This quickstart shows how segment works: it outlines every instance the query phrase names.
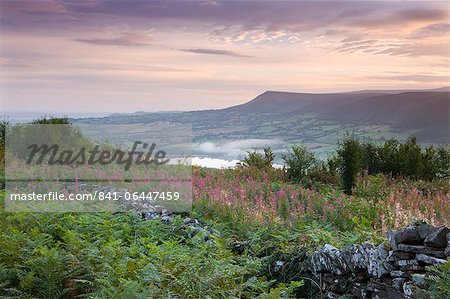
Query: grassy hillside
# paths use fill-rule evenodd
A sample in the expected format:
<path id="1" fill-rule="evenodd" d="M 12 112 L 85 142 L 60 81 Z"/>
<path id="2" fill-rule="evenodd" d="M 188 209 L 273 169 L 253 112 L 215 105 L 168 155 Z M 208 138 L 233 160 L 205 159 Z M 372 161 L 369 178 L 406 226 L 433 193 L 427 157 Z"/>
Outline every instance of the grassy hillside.
<path id="1" fill-rule="evenodd" d="M 346 170 L 351 164 L 343 144 L 337 161 L 333 157 L 326 166 L 298 146 L 300 155 L 291 157 L 288 170 L 272 167 L 273 156 L 268 149 L 263 155 L 249 154 L 240 166 L 233 169 L 209 169 L 194 167 L 188 184 L 192 186 L 193 210 L 176 215 L 168 212 L 136 211 L 117 213 L 100 212 L 90 213 L 13 213 L 4 211 L 5 191 L 0 191 L 0 298 L 269 298 L 319 298 L 321 281 L 312 273 L 308 265 L 308 254 L 327 243 L 338 248 L 360 243 L 387 244 L 384 236 L 387 230 L 401 228 L 412 223 L 425 223 L 448 226 L 450 217 L 448 172 L 449 154 L 446 149 L 420 148 L 413 140 L 402 144 L 393 142 L 381 147 L 375 147 L 371 144 L 359 144 L 359 153 L 354 153 L 353 157 L 360 157 L 350 192 L 344 193 Z M 444 278 L 429 279 L 436 298 L 443 298 L 448 292 Z M 366 161 L 364 152 L 380 157 L 380 161 Z M 43 119 L 37 122 L 51 123 L 68 120 Z M 51 189 L 57 190 L 68 188 L 57 183 Z M 401 170 L 394 174 L 390 169 Z M 35 187 L 29 184 L 30 192 Z M 118 176 L 110 183 L 117 182 Z"/>
<path id="2" fill-rule="evenodd" d="M 370 242 L 377 244 L 384 241 L 383 232 L 388 228 L 401 227 L 415 219 L 438 225 L 448 225 L 448 197 L 438 184 L 424 184 L 401 181 L 394 182 L 382 177 L 363 177 L 350 198 L 331 185 L 308 189 L 281 180 L 276 172 L 255 172 L 251 170 L 215 170 L 195 169 L 193 179 L 194 208 L 190 215 L 143 220 L 140 214 L 131 212 L 118 214 L 102 213 L 7 213 L 2 210 L 4 193 L 0 194 L 0 230 L 0 296 L 8 298 L 207 298 L 313 298 L 318 292 L 317 285 L 303 265 L 307 252 L 324 244 L 330 244 L 341 247 L 355 243 Z M 277 271 L 277 260 L 287 261 L 282 272 Z M 430 193 L 422 193 L 421 188 L 427 188 Z"/>
<path id="3" fill-rule="evenodd" d="M 204 142 L 225 143 L 236 140 L 257 139 L 272 140 L 277 144 L 273 146 L 276 152 L 283 150 L 292 143 L 305 143 L 324 158 L 335 149 L 335 144 L 349 131 L 361 139 L 370 138 L 376 141 L 381 141 L 391 138 L 406 139 L 414 134 L 422 144 L 433 143 L 448 143 L 449 129 L 449 92 L 441 91 L 390 92 L 386 91 L 375 91 L 348 93 L 316 94 L 277 92 L 269 91 L 264 93 L 247 103 L 225 109 L 185 112 L 117 114 L 102 118 L 92 118 L 78 121 L 94 123 L 121 123 L 140 122 L 144 123 L 163 122 L 179 122 L 193 125 L 193 142 L 200 143 Z M 194 148 L 194 155 L 214 155 L 214 153 L 195 152 Z M 225 158 L 219 154 L 214 157 Z"/>

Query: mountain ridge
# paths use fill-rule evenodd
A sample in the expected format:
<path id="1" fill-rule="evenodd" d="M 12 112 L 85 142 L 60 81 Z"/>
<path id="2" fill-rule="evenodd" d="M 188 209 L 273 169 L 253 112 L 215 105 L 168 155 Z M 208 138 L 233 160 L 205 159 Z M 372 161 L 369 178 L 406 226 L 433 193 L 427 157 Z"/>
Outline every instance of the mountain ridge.
<path id="1" fill-rule="evenodd" d="M 320 119 L 336 121 L 340 123 L 347 122 L 382 124 L 388 124 L 398 129 L 417 130 L 418 137 L 429 142 L 448 142 L 450 136 L 449 132 L 450 92 L 444 91 L 447 87 L 433 90 L 421 90 L 391 93 L 376 92 L 324 93 L 319 94 L 313 93 L 300 93 L 273 91 L 267 91 L 259 95 L 247 103 L 220 110 L 226 113 L 270 113 L 293 114 L 315 113 Z"/>
<path id="2" fill-rule="evenodd" d="M 242 104 L 220 109 L 179 112 L 119 114 L 101 118 L 91 118 L 77 121 L 99 123 L 149 123 L 174 122 L 192 125 L 193 139 L 194 143 L 208 142 L 219 143 L 237 140 L 261 139 L 268 140 L 280 140 L 279 149 L 283 149 L 287 144 L 303 143 L 320 150 L 325 155 L 333 150 L 337 142 L 343 138 L 347 132 L 352 132 L 359 138 L 369 138 L 375 141 L 382 141 L 390 138 L 405 139 L 415 135 L 420 143 L 449 144 L 450 94 L 447 87 L 430 90 L 384 91 L 325 93 L 321 94 L 274 91 L 267 91 Z"/>

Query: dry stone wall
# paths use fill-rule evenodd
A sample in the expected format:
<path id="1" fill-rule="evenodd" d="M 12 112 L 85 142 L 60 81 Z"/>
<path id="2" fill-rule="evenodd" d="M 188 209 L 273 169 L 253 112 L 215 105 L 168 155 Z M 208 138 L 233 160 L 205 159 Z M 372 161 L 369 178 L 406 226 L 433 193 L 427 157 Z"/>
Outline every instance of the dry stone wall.
<path id="1" fill-rule="evenodd" d="M 388 232 L 388 242 L 377 246 L 371 244 L 353 245 L 343 249 L 338 249 L 330 245 L 326 245 L 309 256 L 308 265 L 311 271 L 321 283 L 322 291 L 327 298 L 339 298 L 345 296 L 345 298 L 412 298 L 415 291 L 420 290 L 425 294 L 428 287 L 426 276 L 431 275 L 427 270 L 427 266 L 445 263 L 450 257 L 450 231 L 448 227 L 435 227 L 428 225 L 416 225 L 407 227 L 401 230 Z"/>

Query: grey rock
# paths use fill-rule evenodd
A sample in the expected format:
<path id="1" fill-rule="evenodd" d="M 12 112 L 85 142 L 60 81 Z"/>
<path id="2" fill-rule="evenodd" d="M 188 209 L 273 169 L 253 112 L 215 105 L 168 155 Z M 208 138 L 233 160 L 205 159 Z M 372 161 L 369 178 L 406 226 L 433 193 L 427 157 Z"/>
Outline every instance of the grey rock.
<path id="1" fill-rule="evenodd" d="M 220 234 L 219 231 L 216 230 L 212 228 L 205 226 L 204 228 L 208 231 L 213 234 L 217 234 L 218 235 Z"/>
<path id="2" fill-rule="evenodd" d="M 330 291 L 326 293 L 325 298 L 328 299 L 339 299 L 341 296 Z"/>
<path id="3" fill-rule="evenodd" d="M 411 277 L 412 282 L 417 286 L 423 288 L 427 287 L 426 275 L 424 274 L 412 274 Z"/>
<path id="4" fill-rule="evenodd" d="M 164 208 L 163 206 L 158 205 L 154 205 L 153 208 L 155 213 L 157 213 L 161 214 L 163 212 Z"/>
<path id="5" fill-rule="evenodd" d="M 397 251 L 393 254 L 399 259 L 405 260 L 408 259 L 414 259 L 416 254 L 414 253 L 405 252 L 401 251 Z"/>
<path id="6" fill-rule="evenodd" d="M 446 260 L 437 258 L 423 254 L 417 254 L 416 258 L 418 261 L 428 265 L 436 265 L 443 264 L 447 261 Z"/>
<path id="7" fill-rule="evenodd" d="M 418 265 L 418 261 L 414 259 L 412 260 L 398 260 L 400 261 L 396 262 L 396 265 L 400 267 L 408 265 Z"/>
<path id="8" fill-rule="evenodd" d="M 284 265 L 284 262 L 282 261 L 276 261 L 275 264 L 274 271 L 275 273 L 280 271 Z"/>
<path id="9" fill-rule="evenodd" d="M 398 260 L 399 259 L 395 256 L 395 252 L 391 250 L 391 251 L 388 252 L 388 254 L 387 261 L 390 262 L 394 262 Z"/>
<path id="10" fill-rule="evenodd" d="M 330 289 L 332 292 L 341 294 L 346 293 L 350 286 L 350 280 L 346 278 L 337 278 L 335 279 L 334 279 Z"/>
<path id="11" fill-rule="evenodd" d="M 189 231 L 191 231 L 194 235 L 200 231 L 201 229 L 202 228 L 194 225 L 192 225 L 189 227 Z"/>
<path id="12" fill-rule="evenodd" d="M 155 212 L 154 208 L 151 205 L 147 204 L 143 204 L 140 208 L 145 211 L 148 212 Z M 135 202 L 132 203 L 135 204 L 139 205 L 139 203 Z"/>
<path id="13" fill-rule="evenodd" d="M 413 294 L 413 290 L 412 286 L 411 288 L 412 284 L 411 282 L 407 282 L 403 284 L 403 292 L 407 298 L 411 298 Z"/>
<path id="14" fill-rule="evenodd" d="M 320 250 L 316 251 L 310 255 L 309 263 L 311 271 L 316 274 L 320 273 L 329 272 L 338 275 L 342 275 L 349 272 L 349 268 L 344 259 L 342 253 L 338 249 L 331 245 L 325 244 Z"/>
<path id="15" fill-rule="evenodd" d="M 427 224 L 425 224 L 418 227 L 418 232 L 421 239 L 423 240 L 428 236 L 435 232 L 438 228 Z"/>
<path id="16" fill-rule="evenodd" d="M 369 262 L 369 256 L 371 252 L 375 249 L 375 245 L 365 243 L 361 245 L 352 245 L 342 250 L 342 254 L 343 258 L 348 266 L 353 273 L 359 270 L 367 270 Z"/>
<path id="17" fill-rule="evenodd" d="M 396 232 L 395 235 L 395 240 L 397 244 L 421 244 L 422 240 L 418 232 L 418 227 L 416 226 L 410 226 Z"/>
<path id="18" fill-rule="evenodd" d="M 211 239 L 211 233 L 208 231 L 203 229 L 202 233 L 204 241 L 212 240 Z"/>
<path id="19" fill-rule="evenodd" d="M 309 269 L 316 275 L 321 273 L 324 286 L 328 288 L 329 296 L 355 296 L 359 298 L 412 298 L 414 290 L 427 289 L 426 270 L 425 265 L 435 265 L 446 262 L 445 257 L 449 250 L 444 253 L 444 247 L 429 246 L 443 243 L 439 240 L 445 231 L 444 237 L 446 246 L 450 244 L 450 234 L 447 228 L 438 228 L 428 225 L 422 225 L 401 230 L 397 233 L 389 232 L 388 235 L 391 251 L 387 251 L 389 245 L 383 244 L 376 246 L 370 244 L 352 245 L 340 250 L 330 245 L 326 245 L 309 255 Z M 277 261 L 273 267 L 278 272 L 284 265 L 281 261 Z M 426 238 L 428 242 L 427 245 L 423 245 Z"/>
<path id="20" fill-rule="evenodd" d="M 368 281 L 366 286 L 369 291 L 375 292 L 379 292 L 387 287 L 386 286 L 386 285 L 381 282 L 377 280 L 370 280 L 372 281 Z"/>
<path id="21" fill-rule="evenodd" d="M 442 249 L 432 248 L 424 246 L 416 245 L 399 244 L 398 247 L 400 251 L 402 251 L 412 253 L 419 253 L 430 255 L 435 257 L 442 258 L 446 255 L 444 255 L 444 250 Z"/>
<path id="22" fill-rule="evenodd" d="M 387 260 L 389 262 L 395 263 L 400 260 L 403 260 L 414 259 L 416 255 L 415 253 L 412 253 L 400 251 L 389 251 L 388 257 Z"/>
<path id="23" fill-rule="evenodd" d="M 387 237 L 390 243 L 391 249 L 395 251 L 398 250 L 398 245 L 395 239 L 395 233 L 391 230 L 390 229 L 387 233 Z"/>
<path id="24" fill-rule="evenodd" d="M 386 272 L 390 272 L 397 269 L 396 268 L 393 264 L 392 264 L 388 262 L 385 259 L 382 263 L 383 267 L 388 271 Z"/>
<path id="25" fill-rule="evenodd" d="M 250 249 L 250 243 L 247 241 L 234 241 L 231 245 L 231 251 L 238 254 L 242 254 L 244 253 L 246 249 Z"/>
<path id="26" fill-rule="evenodd" d="M 193 219 L 188 217 L 183 220 L 183 225 L 185 226 L 194 227 L 203 228 L 203 226 L 197 219 Z"/>
<path id="27" fill-rule="evenodd" d="M 144 212 L 144 216 L 145 220 L 155 220 L 160 218 L 160 215 L 158 213 L 150 212 Z"/>
<path id="28" fill-rule="evenodd" d="M 370 294 L 370 292 L 364 288 L 364 286 L 360 284 L 355 284 L 352 290 L 352 293 L 353 297 L 365 299 L 373 298 L 372 294 Z M 350 298 L 352 298 L 351 296 Z"/>
<path id="29" fill-rule="evenodd" d="M 375 248 L 377 249 L 372 250 L 369 254 L 367 270 L 370 276 L 377 277 L 379 278 L 388 274 L 393 269 L 390 269 L 386 268 L 386 263 L 384 263 L 387 257 L 388 257 L 388 253 L 385 249 L 382 243 L 380 245 Z"/>
<path id="30" fill-rule="evenodd" d="M 446 257 L 450 257 L 450 233 L 448 233 L 446 237 L 447 239 L 447 246 L 445 250 L 445 252 L 444 252 Z"/>
<path id="31" fill-rule="evenodd" d="M 404 278 L 394 278 L 392 281 L 392 285 L 395 290 L 399 291 L 403 291 L 403 285 L 406 281 L 406 279 Z"/>
<path id="32" fill-rule="evenodd" d="M 172 222 L 173 218 L 172 220 L 172 217 L 168 216 L 163 216 L 162 215 L 161 220 L 163 223 L 168 223 Z"/>
<path id="33" fill-rule="evenodd" d="M 445 227 L 441 227 L 433 233 L 427 236 L 424 241 L 424 244 L 428 246 L 435 247 L 441 247 L 443 248 L 447 246 L 447 237 L 446 237 L 449 232 L 449 228 Z"/>
<path id="34" fill-rule="evenodd" d="M 425 271 L 425 266 L 413 264 L 408 264 L 410 265 L 401 266 L 400 269 L 402 271 Z"/>
<path id="35" fill-rule="evenodd" d="M 372 294 L 372 295 L 371 299 L 388 299 L 386 298 L 393 299 L 404 299 L 405 297 L 401 291 L 398 291 L 393 288 L 386 288 L 386 289 L 376 294 Z"/>
<path id="36" fill-rule="evenodd" d="M 198 231 L 194 230 L 191 229 L 187 234 L 188 239 L 189 238 L 192 238 L 197 235 Z"/>
<path id="37" fill-rule="evenodd" d="M 195 225 L 193 226 L 203 227 L 203 225 L 196 219 L 191 219 L 193 220 L 189 221 L 189 224 Z"/>
<path id="38" fill-rule="evenodd" d="M 396 278 L 400 278 L 405 277 L 405 272 L 396 270 L 397 271 L 392 271 L 390 272 L 390 276 Z"/>

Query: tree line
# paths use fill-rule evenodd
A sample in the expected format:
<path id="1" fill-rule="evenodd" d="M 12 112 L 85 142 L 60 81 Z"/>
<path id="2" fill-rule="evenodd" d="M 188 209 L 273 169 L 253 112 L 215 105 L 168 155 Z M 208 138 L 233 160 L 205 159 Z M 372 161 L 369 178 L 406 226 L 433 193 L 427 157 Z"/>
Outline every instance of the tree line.
<path id="1" fill-rule="evenodd" d="M 414 180 L 422 180 L 431 181 L 437 179 L 450 179 L 450 148 L 446 146 L 437 146 L 431 145 L 424 147 L 417 143 L 417 139 L 413 137 L 403 142 L 395 139 L 391 139 L 382 143 L 376 143 L 372 141 L 362 141 L 349 135 L 338 144 L 336 151 L 324 161 L 319 159 L 303 145 L 292 145 L 288 151 L 282 155 L 286 173 L 288 179 L 294 181 L 309 179 L 338 176 L 345 192 L 350 195 L 358 177 L 363 171 L 370 175 L 383 174 L 395 178 L 406 178 Z M 263 152 L 255 150 L 249 151 L 238 166 L 244 167 L 256 167 L 260 169 L 272 167 L 275 156 L 270 148 L 266 147 Z"/>

